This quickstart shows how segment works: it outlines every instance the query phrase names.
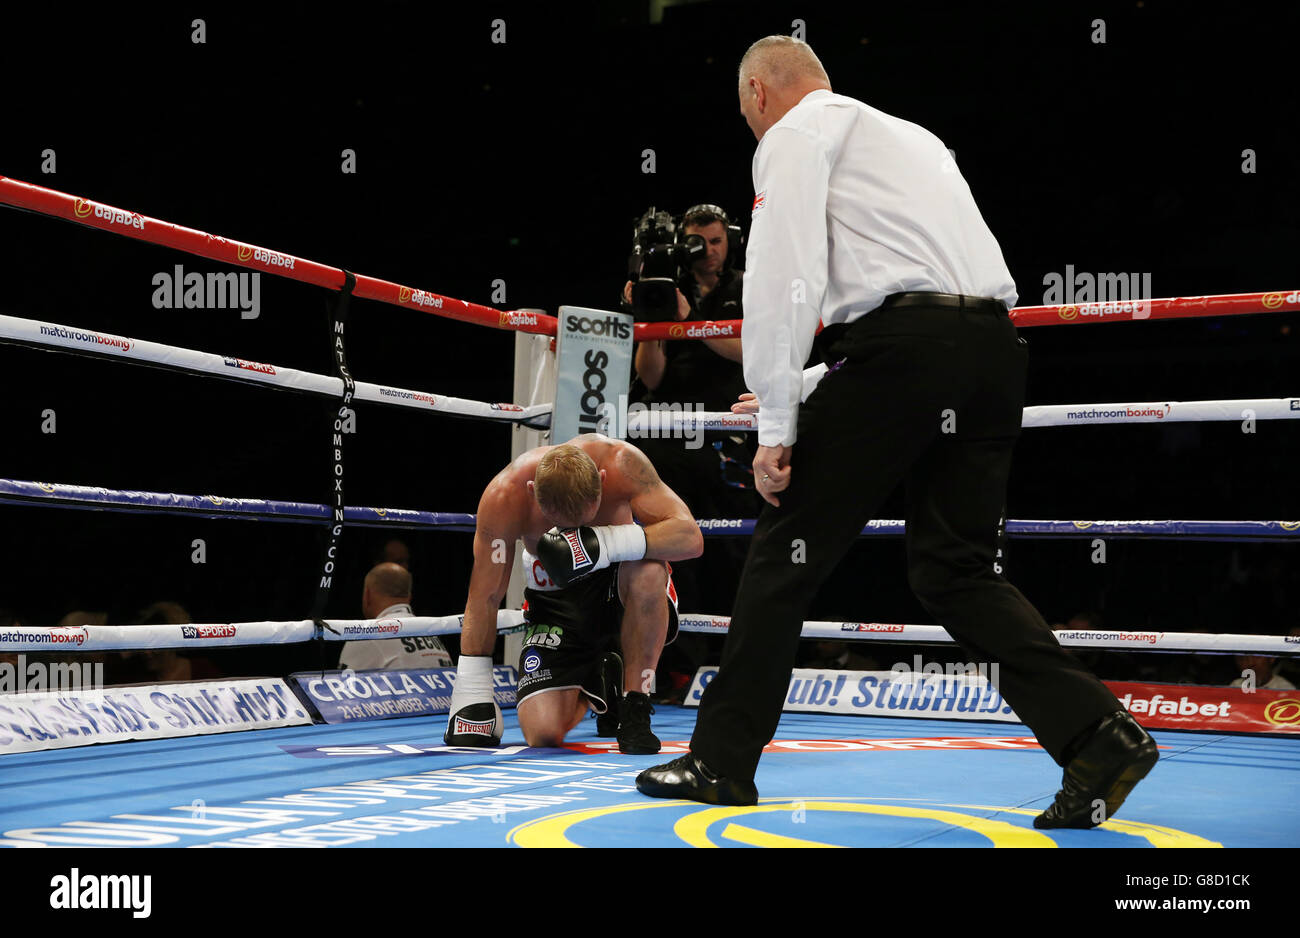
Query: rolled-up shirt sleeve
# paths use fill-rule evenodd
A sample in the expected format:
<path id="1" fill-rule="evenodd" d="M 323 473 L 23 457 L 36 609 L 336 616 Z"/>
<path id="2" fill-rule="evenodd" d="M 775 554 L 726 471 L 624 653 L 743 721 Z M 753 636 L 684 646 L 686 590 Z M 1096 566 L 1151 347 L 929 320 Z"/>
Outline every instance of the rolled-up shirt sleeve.
<path id="1" fill-rule="evenodd" d="M 747 247 L 743 290 L 744 326 L 741 334 L 745 382 L 759 403 L 759 445 L 793 445 L 796 440 L 796 423 L 803 385 L 803 368 L 811 349 L 826 294 L 828 273 L 827 206 L 829 162 L 825 147 L 816 139 L 798 130 L 773 126 L 764 136 L 754 156 L 753 175 L 756 198 Z"/>

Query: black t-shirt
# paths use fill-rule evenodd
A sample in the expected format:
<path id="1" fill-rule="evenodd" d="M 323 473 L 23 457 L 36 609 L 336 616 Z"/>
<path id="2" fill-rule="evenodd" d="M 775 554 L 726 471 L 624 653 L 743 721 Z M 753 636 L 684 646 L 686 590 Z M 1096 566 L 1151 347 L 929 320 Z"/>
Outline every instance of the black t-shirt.
<path id="1" fill-rule="evenodd" d="M 647 395 L 647 401 L 686 403 L 701 405 L 708 411 L 727 411 L 745 389 L 742 364 L 720 356 L 699 339 L 665 341 L 666 364 L 663 377 L 658 387 Z M 743 319 L 742 297 L 743 271 L 728 269 L 721 274 L 717 286 L 706 296 L 698 297 L 698 284 L 689 273 L 677 284 L 691 306 L 691 312 L 684 322 Z"/>

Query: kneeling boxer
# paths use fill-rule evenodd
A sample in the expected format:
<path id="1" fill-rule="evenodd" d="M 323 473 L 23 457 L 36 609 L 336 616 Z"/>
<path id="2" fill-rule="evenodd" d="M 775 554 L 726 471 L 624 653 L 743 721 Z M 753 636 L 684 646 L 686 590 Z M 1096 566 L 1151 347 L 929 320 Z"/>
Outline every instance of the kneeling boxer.
<path id="1" fill-rule="evenodd" d="M 598 731 L 617 736 L 622 753 L 657 754 L 661 745 L 650 729 L 650 697 L 640 689 L 646 676 L 652 677 L 664 645 L 677 635 L 677 611 L 668 562 L 698 557 L 703 551 L 703 538 L 686 504 L 659 479 L 649 460 L 634 445 L 588 433 L 561 445 L 536 448 L 519 457 L 488 484 L 478 506 L 473 568 L 462 629 L 461 654 L 444 741 L 450 745 L 496 746 L 502 735 L 501 712 L 493 700 L 492 662 L 497 612 L 507 590 L 517 539 L 524 540 L 526 635 L 519 665 L 518 716 L 528 746 L 557 747 L 591 707 L 599 714 Z M 622 661 L 610 648 L 620 639 Z"/>

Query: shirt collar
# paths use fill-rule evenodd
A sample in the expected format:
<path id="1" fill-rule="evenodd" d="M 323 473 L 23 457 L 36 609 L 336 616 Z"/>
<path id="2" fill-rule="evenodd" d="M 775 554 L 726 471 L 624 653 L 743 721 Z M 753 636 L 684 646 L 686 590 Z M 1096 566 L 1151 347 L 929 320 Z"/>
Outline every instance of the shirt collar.
<path id="1" fill-rule="evenodd" d="M 801 104 L 816 95 L 830 95 L 834 93 L 829 89 L 815 89 L 804 96 L 800 101 Z"/>
<path id="2" fill-rule="evenodd" d="M 390 606 L 386 608 L 375 617 L 377 619 L 394 617 L 413 617 L 414 614 L 409 604 L 399 603 Z"/>

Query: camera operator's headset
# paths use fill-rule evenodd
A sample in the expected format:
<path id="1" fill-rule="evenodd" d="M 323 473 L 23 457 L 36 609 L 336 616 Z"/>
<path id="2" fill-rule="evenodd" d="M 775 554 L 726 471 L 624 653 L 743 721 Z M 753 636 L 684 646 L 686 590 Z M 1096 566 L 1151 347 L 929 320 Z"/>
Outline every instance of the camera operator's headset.
<path id="1" fill-rule="evenodd" d="M 743 242 L 741 228 L 732 222 L 726 212 L 718 205 L 707 203 L 703 203 L 691 207 L 683 214 L 681 225 L 679 229 L 679 237 L 684 237 L 680 233 L 693 215 L 706 213 L 717 216 L 722 222 L 727 233 L 728 239 L 728 252 L 724 262 L 724 270 L 729 270 L 733 268 Z"/>

